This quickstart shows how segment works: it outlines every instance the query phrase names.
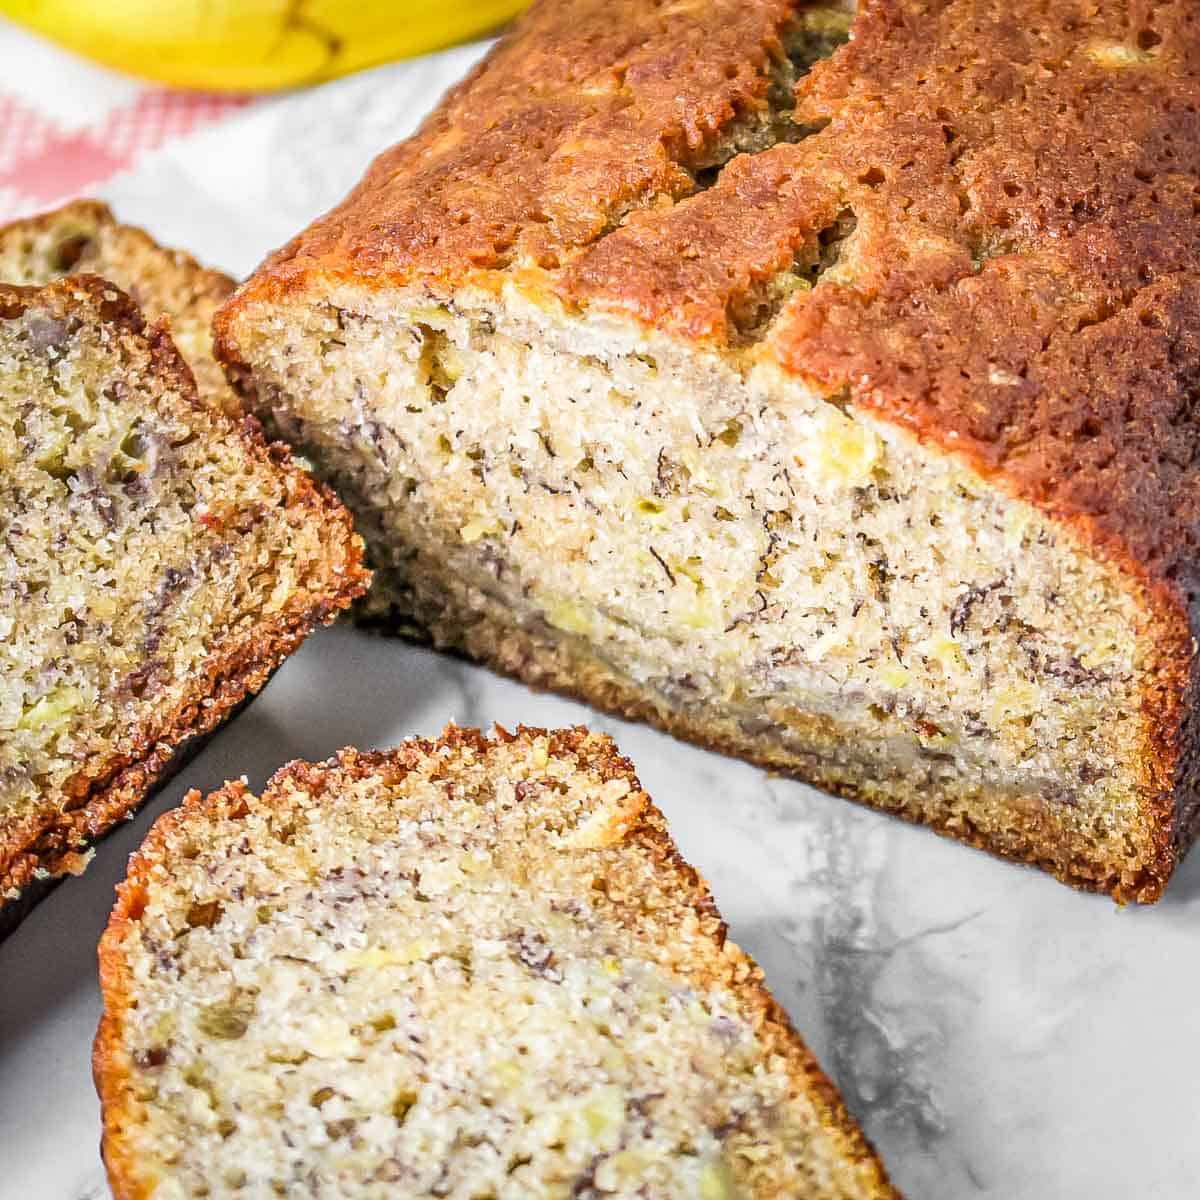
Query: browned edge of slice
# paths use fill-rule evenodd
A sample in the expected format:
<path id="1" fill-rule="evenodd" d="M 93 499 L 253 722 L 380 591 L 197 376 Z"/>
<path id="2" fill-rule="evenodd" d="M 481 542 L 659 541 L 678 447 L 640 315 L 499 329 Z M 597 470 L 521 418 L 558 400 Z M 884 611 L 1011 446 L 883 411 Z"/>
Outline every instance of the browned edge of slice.
<path id="1" fill-rule="evenodd" d="M 98 199 L 83 197 L 70 200 L 55 208 L 0 224 L 0 240 L 26 229 L 48 232 L 58 223 L 65 221 L 75 222 L 86 231 L 93 233 L 105 227 L 118 229 L 148 252 L 167 257 L 182 270 L 186 270 L 195 280 L 194 291 L 217 303 L 221 302 L 235 291 L 236 281 L 225 273 L 202 264 L 188 251 L 164 246 L 143 228 L 119 221 L 108 204 Z M 74 262 L 63 262 L 60 269 L 69 271 Z"/>
<path id="2" fill-rule="evenodd" d="M 701 928 L 721 953 L 722 970 L 708 977 L 744 998 L 762 1044 L 788 1063 L 792 1095 L 807 1094 L 818 1111 L 823 1129 L 836 1141 L 843 1157 L 863 1169 L 875 1200 L 900 1200 L 873 1148 L 846 1109 L 840 1095 L 766 987 L 762 971 L 752 958 L 726 939 L 727 931 L 705 879 L 678 853 L 661 812 L 643 790 L 630 760 L 621 755 L 611 739 L 580 726 L 554 731 L 519 725 L 514 734 L 496 725 L 495 741 L 508 742 L 547 738 L 549 757 L 583 757 L 603 780 L 628 780 L 634 794 L 622 812 L 622 826 L 611 831 L 616 840 L 642 852 L 677 883 L 677 892 L 695 912 Z M 123 942 L 134 933 L 145 904 L 154 867 L 165 863 L 169 836 L 192 818 L 210 815 L 233 819 L 246 815 L 247 784 L 237 780 L 206 796 L 193 788 L 180 807 L 160 817 L 130 860 L 126 879 L 117 886 L 117 898 L 98 950 L 100 983 L 104 1006 L 93 1049 L 93 1074 L 103 1113 L 102 1153 L 115 1200 L 148 1200 L 153 1190 L 139 1179 L 137 1160 L 125 1132 L 138 1121 L 138 1103 L 131 1085 L 131 1065 L 122 1047 L 125 1013 L 134 1005 L 133 984 L 124 969 Z M 279 786 L 289 778 L 319 789 L 323 771 L 335 767 L 359 780 L 386 770 L 406 774 L 417 762 L 442 750 L 472 749 L 483 755 L 492 743 L 481 731 L 449 725 L 438 739 L 411 738 L 388 752 L 361 752 L 348 747 L 321 765 L 296 760 L 278 769 L 258 795 L 259 802 L 277 803 Z"/>
<path id="3" fill-rule="evenodd" d="M 78 873 L 84 866 L 78 852 L 145 801 L 181 742 L 215 730 L 244 698 L 262 689 L 270 675 L 313 629 L 331 622 L 339 612 L 365 591 L 370 576 L 362 564 L 362 546 L 346 510 L 331 491 L 295 464 L 286 445 L 267 442 L 256 419 L 247 416 L 238 421 L 198 396 L 191 371 L 171 340 L 164 322 L 148 323 L 138 306 L 114 285 L 95 276 L 74 276 L 39 289 L 0 284 L 0 320 L 13 320 L 36 302 L 116 325 L 125 336 L 142 340 L 161 379 L 189 403 L 239 436 L 247 456 L 287 475 L 294 490 L 294 503 L 325 529 L 327 554 L 319 566 L 318 587 L 295 595 L 279 612 L 246 633 L 216 646 L 173 710 L 132 732 L 129 750 L 104 762 L 92 763 L 67 784 L 56 810 L 33 839 L 17 843 L 0 830 L 0 897 L 12 889 L 21 890 L 44 874 Z"/>
<path id="4" fill-rule="evenodd" d="M 120 222 L 106 203 L 90 198 L 72 199 L 56 208 L 0 225 L 0 255 L 6 242 L 26 236 L 51 234 L 58 225 L 78 227 L 78 232 L 59 244 L 60 261 L 54 265 L 64 276 L 75 273 L 104 273 L 76 266 L 83 257 L 87 242 L 105 231 L 126 240 L 132 251 L 128 256 L 130 272 L 135 271 L 138 254 L 145 255 L 147 262 L 155 264 L 153 295 L 135 295 L 123 279 L 110 280 L 142 306 L 151 321 L 165 315 L 173 326 L 182 315 L 202 326 L 236 288 L 236 280 L 221 271 L 205 266 L 187 251 L 163 245 L 141 227 Z M 194 373 L 202 397 L 216 404 L 235 417 L 241 413 L 241 401 L 225 379 L 210 346 L 202 362 L 196 362 L 196 355 L 183 355 Z M 177 283 L 186 286 L 186 296 L 179 292 Z"/>
<path id="5" fill-rule="evenodd" d="M 23 889 L 19 897 L 0 908 L 0 943 L 12 934 L 37 905 L 69 877 L 69 872 L 37 879 Z M 157 793 L 190 765 L 220 731 L 219 727 L 188 737 L 176 747 L 169 760 L 156 777 L 149 795 Z M 224 716 L 223 723 L 231 722 L 247 709 L 256 697 L 257 693 L 249 692 Z M 93 844 L 97 845 L 117 833 L 115 824 L 99 834 Z"/>

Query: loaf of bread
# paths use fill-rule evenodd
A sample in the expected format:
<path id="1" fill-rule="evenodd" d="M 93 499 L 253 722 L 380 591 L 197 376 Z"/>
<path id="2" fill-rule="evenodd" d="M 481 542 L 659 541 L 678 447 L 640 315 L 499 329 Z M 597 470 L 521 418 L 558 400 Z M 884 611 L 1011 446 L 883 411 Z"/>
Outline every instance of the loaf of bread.
<path id="1" fill-rule="evenodd" d="M 748 957 L 730 942 L 706 885 L 678 855 L 660 815 L 608 738 L 581 729 L 482 736 L 450 727 L 439 741 L 412 740 L 387 753 L 344 752 L 324 764 L 293 763 L 277 773 L 259 797 L 237 783 L 161 817 L 132 861 L 100 949 L 104 1009 L 93 1060 L 103 1111 L 105 1160 L 115 1200 L 215 1197 L 418 1198 L 638 1197 L 659 1200 L 896 1200 L 882 1169 Z"/>
<path id="2" fill-rule="evenodd" d="M 266 679 L 312 628 L 330 619 L 366 586 L 360 546 L 344 509 L 278 446 L 268 447 L 249 418 L 238 422 L 198 397 L 192 376 L 163 327 L 147 323 L 137 305 L 111 283 L 83 274 L 37 289 L 0 285 L 0 613 L 0 923 L 5 929 L 54 878 L 83 869 L 91 841 L 136 808 L 182 747 L 211 730 Z"/>
<path id="3" fill-rule="evenodd" d="M 1197 829 L 1196 605 L 1200 363 L 1200 29 L 1192 4 L 1057 0 L 865 0 L 855 16 L 840 4 L 731 0 L 665 9 L 649 0 L 543 0 L 406 142 L 382 153 L 347 199 L 270 259 L 217 314 L 217 352 L 257 412 L 307 453 L 352 506 L 378 572 L 371 611 L 499 669 L 787 772 L 1124 900 L 1154 901 Z"/>
<path id="4" fill-rule="evenodd" d="M 240 408 L 212 352 L 211 325 L 215 311 L 234 289 L 234 281 L 222 273 L 203 267 L 186 253 L 161 246 L 142 230 L 118 223 L 107 206 L 97 200 L 74 200 L 59 209 L 0 227 L 0 282 L 40 286 L 71 274 L 92 273 L 112 282 L 131 296 L 150 320 L 168 318 L 171 337 L 193 372 L 201 396 L 236 414 Z"/>

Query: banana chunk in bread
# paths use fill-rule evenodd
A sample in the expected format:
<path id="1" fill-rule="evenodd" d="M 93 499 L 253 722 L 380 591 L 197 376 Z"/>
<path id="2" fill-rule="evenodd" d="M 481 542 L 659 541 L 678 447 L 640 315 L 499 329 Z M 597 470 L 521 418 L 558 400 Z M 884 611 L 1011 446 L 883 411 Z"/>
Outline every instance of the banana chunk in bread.
<path id="1" fill-rule="evenodd" d="M 250 420 L 239 423 L 198 398 L 192 376 L 162 327 L 147 324 L 137 306 L 110 282 L 80 275 L 39 289 L 0 286 L 0 689 L 0 918 L 35 885 L 83 868 L 89 843 L 141 803 L 180 745 L 218 725 L 315 627 L 332 619 L 366 584 L 359 542 L 337 500 L 290 461 L 286 447 L 266 445 Z"/>
<path id="2" fill-rule="evenodd" d="M 278 1196 L 482 1198 L 641 1197 L 645 1200 L 895 1200 L 880 1165 L 746 955 L 730 942 L 704 882 L 679 858 L 660 815 L 608 738 L 584 730 L 498 732 L 492 740 L 451 726 L 439 741 L 412 740 L 387 753 L 344 752 L 324 764 L 293 763 L 276 774 L 260 797 L 236 783 L 160 818 L 131 864 L 99 951 L 105 1009 L 95 1047 L 95 1075 L 103 1107 L 105 1160 L 116 1200 Z"/>
<path id="3" fill-rule="evenodd" d="M 1200 28 L 1188 3 L 1077 5 L 1066 0 L 954 0 L 929 6 L 867 0 L 854 15 L 841 5 L 722 0 L 663 15 L 649 0 L 545 0 L 437 109 L 414 138 L 383 153 L 346 200 L 267 261 L 217 314 L 217 349 L 254 409 L 309 456 L 353 508 L 378 572 L 370 610 L 505 671 L 787 772 L 1121 899 L 1156 899 L 1200 823 L 1196 647 L 1199 339 Z"/>
<path id="4" fill-rule="evenodd" d="M 162 247 L 143 230 L 119 223 L 105 203 L 81 198 L 53 211 L 0 226 L 0 281 L 37 287 L 71 274 L 95 274 L 110 281 L 132 297 L 151 320 L 168 317 L 172 339 L 191 368 L 201 395 L 236 416 L 241 406 L 212 355 L 211 321 L 217 308 L 234 290 L 234 281 L 223 273 L 200 266 L 188 253 Z"/>

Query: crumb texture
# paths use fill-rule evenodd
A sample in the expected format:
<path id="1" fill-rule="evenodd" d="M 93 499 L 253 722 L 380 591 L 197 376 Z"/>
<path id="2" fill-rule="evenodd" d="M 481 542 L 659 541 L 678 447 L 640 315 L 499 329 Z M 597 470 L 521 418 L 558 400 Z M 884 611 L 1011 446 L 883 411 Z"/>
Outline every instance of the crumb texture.
<path id="1" fill-rule="evenodd" d="M 757 968 L 729 944 L 704 886 L 675 856 L 660 819 L 607 739 L 578 730 L 486 740 L 451 729 L 442 743 L 409 743 L 387 756 L 344 752 L 335 763 L 286 767 L 259 799 L 239 786 L 189 806 L 152 835 L 125 888 L 104 949 L 107 1011 L 96 1058 L 106 1107 L 106 1153 L 118 1195 L 193 1196 L 632 1197 L 886 1197 L 894 1194 L 801 1045 L 762 990 Z"/>
<path id="2" fill-rule="evenodd" d="M 188 734 L 209 728 L 317 622 L 330 618 L 363 584 L 345 514 L 322 496 L 306 475 L 197 397 L 192 377 L 165 334 L 145 326 L 133 302 L 103 280 L 81 276 L 39 291 L 0 287 L 0 535 L 6 550 L 0 565 L 0 893 L 9 901 L 33 878 L 81 868 L 79 849 L 142 798 L 151 778 L 129 776 L 110 804 L 103 792 L 119 773 L 155 761 Z"/>
<path id="3" fill-rule="evenodd" d="M 1138 698 L 1154 669 L 1144 618 L 1122 582 L 1036 511 L 867 413 L 833 405 L 772 369 L 740 374 L 647 339 L 616 353 L 606 331 L 562 327 L 533 310 L 436 306 L 406 296 L 368 318 L 346 309 L 318 311 L 280 329 L 263 359 L 265 379 L 289 379 L 295 400 L 268 413 L 275 427 L 312 457 L 355 511 L 378 571 L 365 612 L 539 683 L 567 687 L 627 712 L 633 691 L 638 715 L 871 799 L 897 811 L 1109 889 L 1142 891 L 1158 850 L 1143 817 L 1146 755 L 1152 736 Z M 366 378 L 385 380 L 367 402 L 344 401 Z M 620 702 L 596 673 L 624 682 Z"/>

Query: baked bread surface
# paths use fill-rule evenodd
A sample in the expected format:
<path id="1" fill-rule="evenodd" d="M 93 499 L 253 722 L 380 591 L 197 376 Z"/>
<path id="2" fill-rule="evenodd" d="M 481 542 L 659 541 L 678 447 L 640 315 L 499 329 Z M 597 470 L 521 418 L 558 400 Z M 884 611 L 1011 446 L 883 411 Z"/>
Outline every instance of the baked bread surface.
<path id="1" fill-rule="evenodd" d="M 216 310 L 235 288 L 231 277 L 200 265 L 189 253 L 161 246 L 142 229 L 118 222 L 107 205 L 95 200 L 79 198 L 51 211 L 0 226 L 0 282 L 38 287 L 72 274 L 94 274 L 110 281 L 132 297 L 151 321 L 168 318 L 171 337 L 192 371 L 201 395 L 236 416 L 240 411 L 239 403 L 212 354 L 211 321 Z"/>
<path id="2" fill-rule="evenodd" d="M 105 1158 L 115 1197 L 408 1196 L 747 1198 L 893 1198 L 884 1172 L 748 957 L 729 941 L 706 884 L 678 855 L 663 820 L 607 737 L 580 730 L 499 732 L 491 739 L 452 727 L 437 741 L 412 740 L 385 754 L 345 750 L 325 764 L 292 763 L 276 774 L 259 797 L 237 783 L 160 818 L 131 864 L 100 949 L 105 1011 L 96 1043 L 95 1072 L 103 1107 Z"/>
<path id="3" fill-rule="evenodd" d="M 5 549 L 0 565 L 3 602 L 0 663 L 0 910 L 15 911 L 32 889 L 84 868 L 93 840 L 137 807 L 183 745 L 217 727 L 315 627 L 331 620 L 367 583 L 347 513 L 324 488 L 292 463 L 286 447 L 266 445 L 251 417 L 236 421 L 198 396 L 192 374 L 162 326 L 147 324 L 139 308 L 112 283 L 84 274 L 37 289 L 0 285 L 0 523 Z"/>
<path id="4" fill-rule="evenodd" d="M 1197 242 L 1200 35 L 1190 4 L 867 0 L 854 15 L 837 5 L 721 2 L 670 13 L 648 3 L 540 3 L 407 141 L 381 154 L 346 200 L 271 257 L 217 315 L 217 350 L 252 405 L 344 488 L 379 566 L 375 606 L 440 643 L 835 788 L 1121 898 L 1156 899 L 1200 822 L 1196 774 Z M 627 538 L 625 576 L 561 576 L 555 558 L 585 555 L 589 526 L 615 520 L 613 501 L 671 529 Z M 776 683 L 735 712 L 725 693 L 785 662 L 818 675 L 834 635 L 870 668 L 834 671 L 836 700 Z M 706 575 L 719 524 L 692 545 L 666 546 L 699 501 L 761 551 L 739 578 L 785 585 L 738 589 L 738 570 Z M 702 676 L 723 647 L 702 626 L 764 630 L 791 595 L 792 636 L 710 684 Z M 622 622 L 695 647 L 694 669 L 643 656 L 619 643 Z M 867 520 L 861 537 L 802 564 L 798 516 L 821 532 Z M 857 554 L 856 582 L 805 601 L 794 587 Z M 542 492 L 543 523 L 499 488 L 508 471 Z M 896 561 L 921 544 L 962 561 L 936 575 Z M 836 631 L 819 614 L 872 611 L 877 634 Z M 888 529 L 872 527 L 873 511 L 898 496 L 911 510 Z M 673 610 L 688 589 L 718 604 L 682 620 Z M 625 495 L 596 482 L 610 466 L 632 482 Z M 476 544 L 471 586 L 453 592 L 467 565 L 461 542 Z M 625 416 L 602 409 L 606 388 L 622 399 Z M 566 428 L 567 411 L 598 432 Z M 654 623 L 647 596 L 667 595 Z M 752 460 L 771 469 L 747 485 Z"/>

